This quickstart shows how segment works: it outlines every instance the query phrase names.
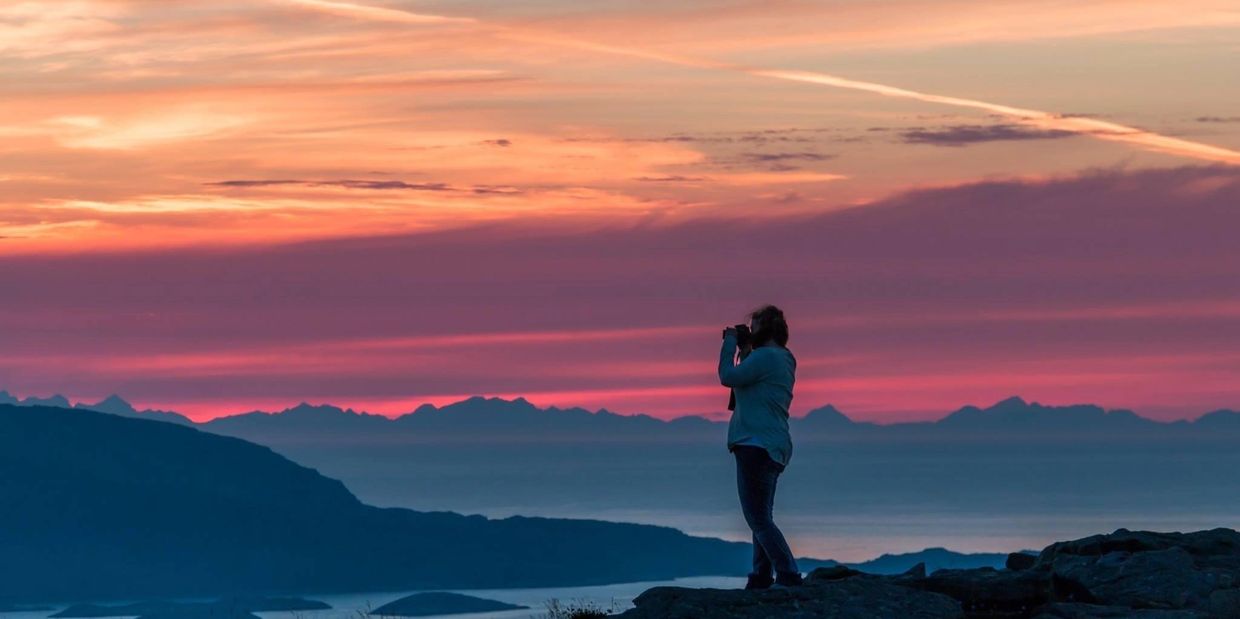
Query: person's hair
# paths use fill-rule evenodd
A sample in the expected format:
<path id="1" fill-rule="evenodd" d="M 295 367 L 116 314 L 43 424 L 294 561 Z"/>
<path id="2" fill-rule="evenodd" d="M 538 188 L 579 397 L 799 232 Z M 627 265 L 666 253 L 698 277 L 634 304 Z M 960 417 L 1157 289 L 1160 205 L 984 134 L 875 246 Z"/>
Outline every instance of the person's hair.
<path id="1" fill-rule="evenodd" d="M 786 348 L 789 336 L 788 326 L 782 310 L 773 305 L 766 305 L 750 313 L 750 319 L 756 320 L 758 329 L 753 335 L 752 346 L 757 347 L 763 345 L 770 340 Z"/>

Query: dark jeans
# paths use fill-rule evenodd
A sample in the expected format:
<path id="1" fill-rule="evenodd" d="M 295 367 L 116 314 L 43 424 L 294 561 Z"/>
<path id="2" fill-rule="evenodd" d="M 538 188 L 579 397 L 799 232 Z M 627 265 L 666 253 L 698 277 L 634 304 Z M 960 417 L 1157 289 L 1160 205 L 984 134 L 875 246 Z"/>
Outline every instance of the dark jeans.
<path id="1" fill-rule="evenodd" d="M 795 559 L 782 533 L 773 521 L 773 503 L 778 477 L 785 467 L 771 459 L 765 448 L 746 445 L 737 445 L 731 448 L 736 458 L 738 492 L 744 517 L 753 534 L 753 577 L 770 578 L 773 568 L 776 573 L 799 573 Z"/>

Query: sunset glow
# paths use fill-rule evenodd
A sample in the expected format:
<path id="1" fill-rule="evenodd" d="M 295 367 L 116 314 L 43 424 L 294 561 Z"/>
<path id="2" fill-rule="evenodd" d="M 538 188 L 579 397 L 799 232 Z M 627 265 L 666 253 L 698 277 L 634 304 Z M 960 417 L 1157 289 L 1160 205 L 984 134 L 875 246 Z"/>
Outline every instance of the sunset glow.
<path id="1" fill-rule="evenodd" d="M 794 415 L 831 402 L 860 420 L 923 419 L 1013 395 L 1055 404 L 1092 402 L 1169 420 L 1240 405 L 1240 83 L 1235 70 L 1240 8 L 1233 0 L 1106 0 L 1051 4 L 1029 0 L 845 0 L 841 2 L 506 2 L 498 0 L 0 1 L 0 350 L 0 390 L 92 400 L 117 392 L 142 407 L 175 409 L 199 419 L 306 400 L 393 415 L 478 394 L 658 416 L 719 415 L 728 399 L 712 368 L 720 330 L 767 301 L 786 308 L 800 369 Z"/>

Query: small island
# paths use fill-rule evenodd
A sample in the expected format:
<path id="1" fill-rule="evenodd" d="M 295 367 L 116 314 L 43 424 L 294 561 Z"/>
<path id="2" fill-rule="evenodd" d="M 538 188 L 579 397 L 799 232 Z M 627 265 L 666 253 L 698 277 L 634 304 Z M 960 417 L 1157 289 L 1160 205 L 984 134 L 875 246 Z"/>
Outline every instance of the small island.
<path id="1" fill-rule="evenodd" d="M 377 615 L 415 617 L 425 616 L 472 613 L 527 609 L 529 607 L 461 594 L 446 592 L 425 592 L 409 595 L 374 609 L 370 614 Z"/>

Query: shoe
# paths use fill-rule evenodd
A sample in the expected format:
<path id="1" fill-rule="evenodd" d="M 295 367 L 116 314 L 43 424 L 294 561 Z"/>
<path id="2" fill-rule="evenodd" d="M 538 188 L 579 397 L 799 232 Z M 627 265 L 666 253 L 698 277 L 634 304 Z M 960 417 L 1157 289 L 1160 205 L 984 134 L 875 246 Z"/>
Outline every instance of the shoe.
<path id="1" fill-rule="evenodd" d="M 774 583 L 774 579 L 768 575 L 761 575 L 749 574 L 745 590 L 758 590 L 770 588 Z"/>
<path id="2" fill-rule="evenodd" d="M 774 583 L 773 587 L 778 588 L 798 587 L 804 585 L 804 580 L 799 572 L 790 572 L 788 573 L 778 573 Z"/>

